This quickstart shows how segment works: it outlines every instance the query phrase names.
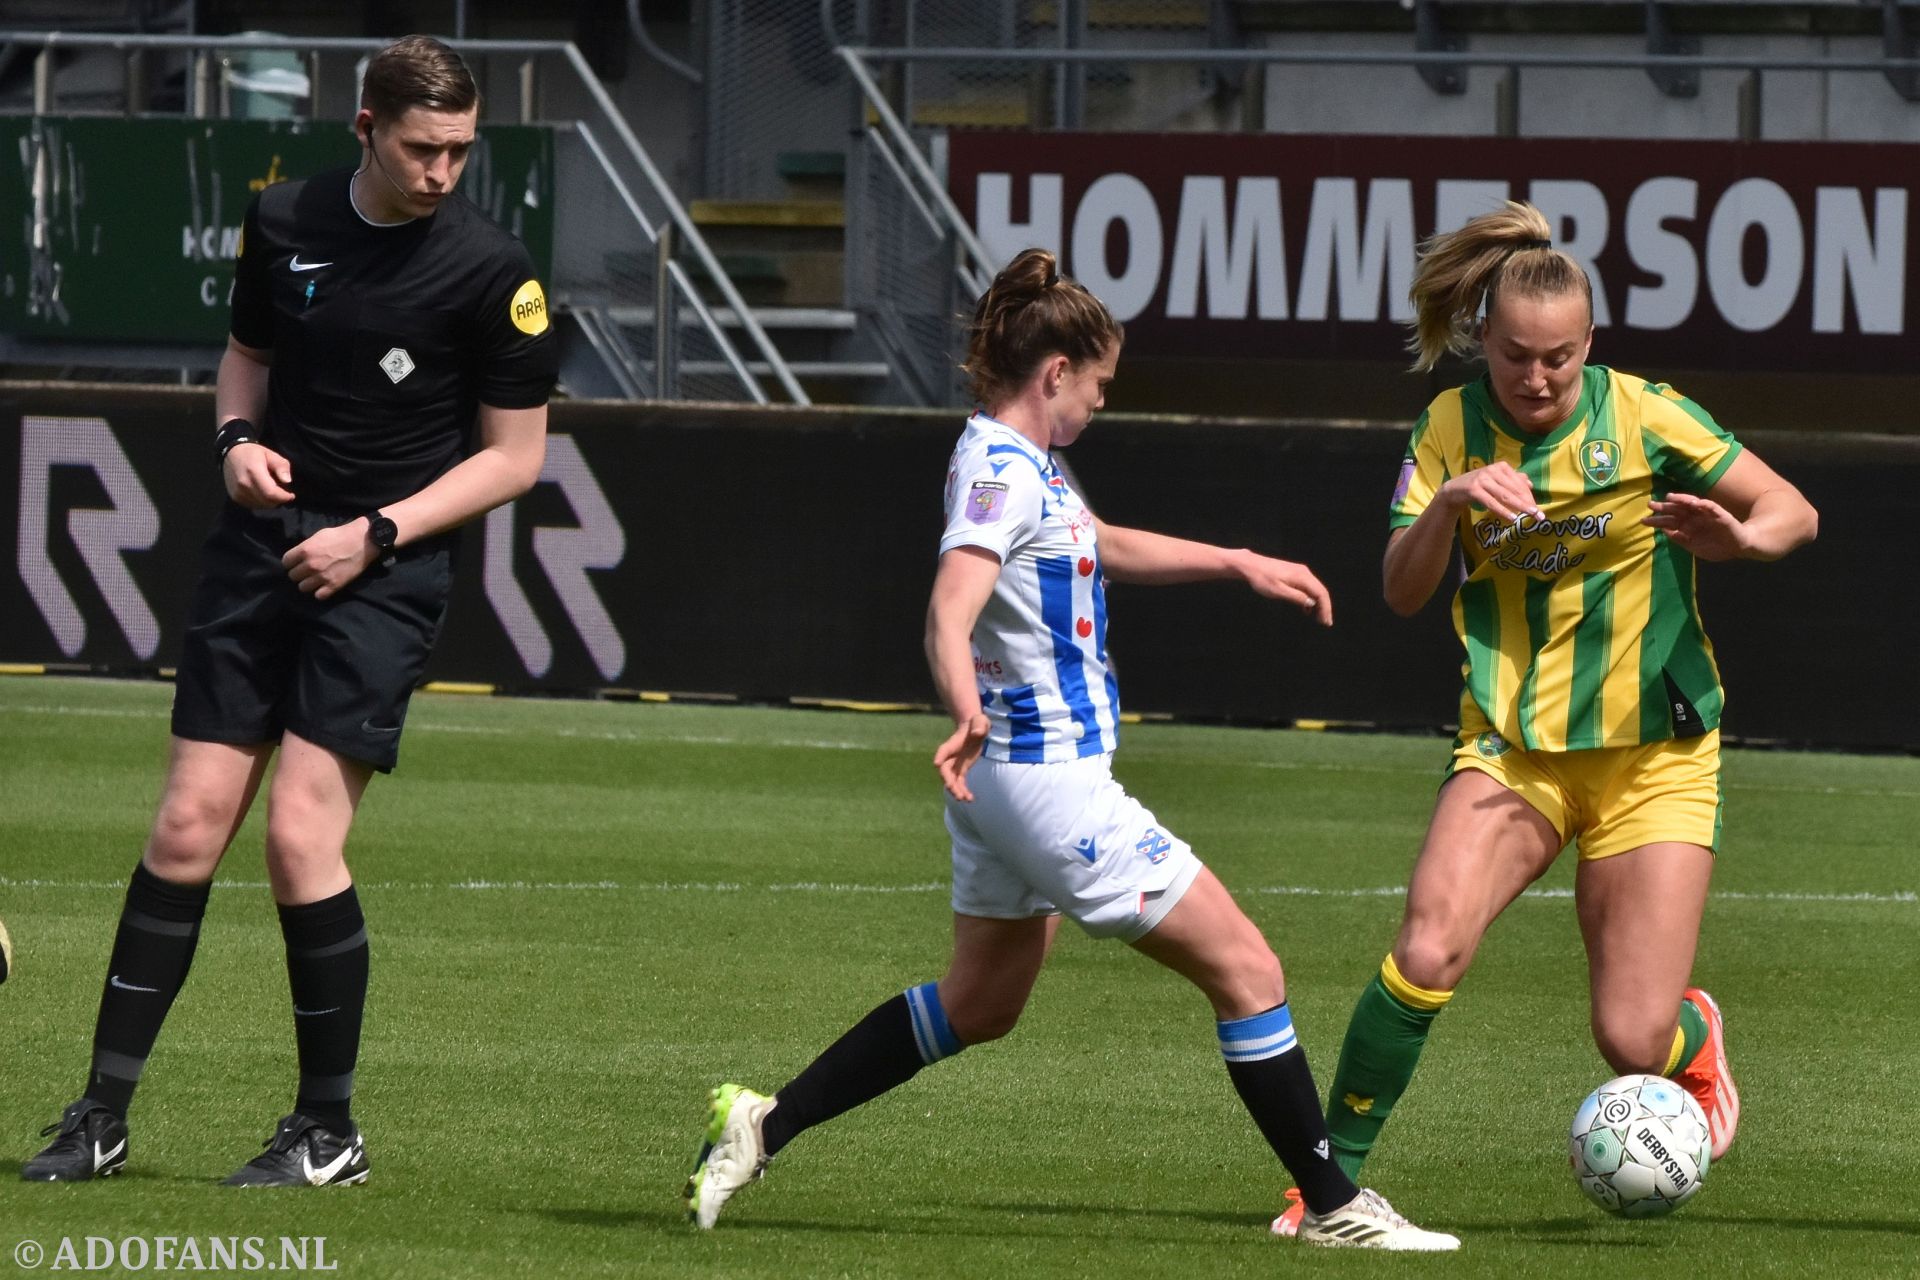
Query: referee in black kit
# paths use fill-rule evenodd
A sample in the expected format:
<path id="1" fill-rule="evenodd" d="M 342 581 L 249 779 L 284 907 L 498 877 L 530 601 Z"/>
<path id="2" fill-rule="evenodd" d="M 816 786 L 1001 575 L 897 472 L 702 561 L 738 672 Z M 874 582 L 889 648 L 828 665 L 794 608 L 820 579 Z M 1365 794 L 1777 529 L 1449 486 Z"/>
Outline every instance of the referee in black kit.
<path id="1" fill-rule="evenodd" d="M 233 297 L 231 337 L 216 380 L 217 448 L 229 498 L 207 542 L 178 674 L 168 775 L 142 861 L 134 870 L 110 957 L 83 1094 L 42 1134 L 55 1140 L 21 1168 L 28 1181 L 77 1181 L 112 1175 L 127 1161 L 129 1104 L 161 1025 L 189 970 L 215 871 L 278 749 L 267 805 L 266 863 L 286 945 L 299 1065 L 296 1102 L 259 1155 L 226 1180 L 233 1186 L 348 1185 L 368 1177 L 368 1154 L 349 1110 L 368 979 L 368 933 L 343 854 L 348 829 L 372 773 L 392 770 L 411 692 L 420 680 L 446 610 L 455 527 L 524 493 L 540 476 L 556 359 L 543 295 L 526 248 L 454 192 L 475 137 L 479 96 L 464 62 L 440 41 L 412 35 L 370 60 L 354 125 L 363 149 L 360 166 L 266 188 L 246 213 Z"/>

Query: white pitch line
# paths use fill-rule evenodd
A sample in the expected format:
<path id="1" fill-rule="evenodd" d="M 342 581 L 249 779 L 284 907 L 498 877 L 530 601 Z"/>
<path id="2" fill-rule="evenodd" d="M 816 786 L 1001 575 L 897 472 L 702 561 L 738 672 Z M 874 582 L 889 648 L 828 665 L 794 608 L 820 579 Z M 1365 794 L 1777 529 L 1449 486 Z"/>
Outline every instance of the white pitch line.
<path id="1" fill-rule="evenodd" d="M 561 739 L 642 744 L 711 746 L 922 754 L 931 748 L 921 743 L 882 743 L 816 738 L 767 738 L 642 732 L 631 730 L 593 730 L 570 727 L 514 727 L 416 722 L 408 727 L 415 733 L 524 737 L 542 733 Z M 1436 763 L 1402 766 L 1314 761 L 1254 760 L 1229 761 L 1152 747 L 1127 753 L 1130 761 L 1203 763 L 1210 767 L 1242 767 L 1263 770 L 1397 776 L 1431 776 L 1438 781 L 1444 760 L 1436 756 Z M 1826 786 L 1756 782 L 1726 782 L 1725 791 L 1761 794 L 1831 796 L 1876 799 L 1920 799 L 1920 789 Z M 170 719 L 170 710 L 160 709 L 105 708 L 39 704 L 22 704 L 1 709 L 29 714 L 134 719 Z"/>
<path id="2" fill-rule="evenodd" d="M 1912 891 L 1836 893 L 1714 891 L 1709 894 L 1709 901 L 1805 903 L 1853 903 L 1900 904 L 1920 902 L 1920 894 Z M 1308 886 L 1257 886 L 1233 890 L 1244 894 L 1341 898 L 1400 897 L 1406 893 L 1406 886 L 1385 886 L 1370 888 L 1327 888 Z M 1522 899 L 1546 900 L 1572 900 L 1575 895 L 1571 888 L 1550 887 L 1525 890 Z"/>
<path id="3" fill-rule="evenodd" d="M 170 717 L 170 711 L 165 709 L 86 707 L 51 705 L 20 704 L 0 708 L 2 710 L 28 714 L 112 718 L 153 719 L 165 719 Z"/>
<path id="4" fill-rule="evenodd" d="M 1444 763 L 1416 766 L 1396 766 L 1294 761 L 1252 761 L 1230 762 L 1207 760 L 1212 767 L 1240 765 L 1258 769 L 1404 776 L 1409 775 L 1431 775 L 1438 786 Z M 1726 791 L 1774 795 L 1808 795 L 1871 798 L 1920 799 L 1920 790 L 1892 788 L 1867 788 L 1755 782 L 1728 782 L 1723 784 Z M 1163 751 L 1147 751 L 1132 754 L 1134 759 L 1146 758 L 1158 761 L 1177 760 L 1182 758 L 1178 753 Z"/>
<path id="5" fill-rule="evenodd" d="M 446 888 L 459 891 L 615 891 L 623 887 L 619 882 L 605 880 L 586 882 L 547 882 L 466 880 L 447 885 L 409 884 L 399 882 L 375 883 L 364 886 L 370 888 L 408 888 L 429 889 Z"/>
<path id="6" fill-rule="evenodd" d="M 1209 766 L 1238 764 L 1250 768 L 1286 771 L 1328 772 L 1400 776 L 1430 775 L 1437 780 L 1441 775 L 1442 763 L 1399 766 L 1317 762 L 1257 760 L 1234 762 L 1205 760 Z M 1140 753 L 1134 758 L 1146 758 L 1161 761 L 1177 761 L 1196 758 L 1166 751 L 1149 751 Z"/>
<path id="7" fill-rule="evenodd" d="M 1724 784 L 1724 790 L 1760 794 L 1788 794 L 1866 798 L 1888 798 L 1909 799 L 1920 798 L 1920 790 L 1860 788 L 1847 787 L 1781 785 L 1762 783 L 1743 782 Z"/>
<path id="8" fill-rule="evenodd" d="M 684 745 L 699 745 L 837 750 L 879 752 L 904 752 L 919 753 L 924 749 L 931 759 L 931 745 L 924 748 L 920 743 L 892 744 L 825 739 L 785 738 L 738 738 L 715 735 L 645 735 L 614 731 L 584 731 L 561 729 L 555 731 L 557 736 L 601 740 L 626 740 L 649 743 L 657 742 Z"/>
<path id="9" fill-rule="evenodd" d="M 817 893 L 892 894 L 913 894 L 946 891 L 949 887 L 946 882 L 928 882 L 897 886 L 826 882 L 802 882 L 767 886 L 769 891 L 779 893 Z"/>
<path id="10" fill-rule="evenodd" d="M 548 882 L 544 881 L 472 879 L 452 882 L 404 881 L 363 881 L 357 886 L 364 890 L 434 892 L 609 892 L 699 894 L 771 893 L 775 894 L 910 895 L 944 892 L 948 887 L 945 881 L 923 882 L 896 885 L 814 881 L 753 885 L 736 882 L 623 882 L 611 880 Z M 1913 891 L 1832 893 L 1717 891 L 1710 894 L 1710 901 L 1798 904 L 1906 905 L 1920 902 L 1920 894 Z M 1280 896 L 1340 899 L 1395 898 L 1405 896 L 1406 886 L 1328 887 L 1297 885 L 1238 886 L 1233 892 L 1254 896 Z M 0 888 L 72 890 L 125 890 L 126 881 L 0 877 Z M 1526 890 L 1521 898 L 1538 901 L 1570 900 L 1574 895 L 1572 889 L 1558 887 Z M 257 890 L 271 888 L 267 881 L 219 881 L 216 889 Z"/>
<path id="11" fill-rule="evenodd" d="M 894 744 L 812 738 L 750 738 L 715 735 L 652 733 L 629 730 L 593 730 L 565 726 L 532 728 L 438 723 L 417 720 L 408 728 L 416 733 L 442 733 L 487 736 L 523 736 L 542 732 L 561 739 L 657 744 L 787 748 L 876 752 L 922 752 L 922 744 Z M 0 706 L 0 712 L 10 711 L 37 715 L 156 720 L 171 719 L 169 709 L 105 708 L 39 704 L 22 704 L 9 707 Z M 932 745 L 923 748 L 931 756 Z"/>

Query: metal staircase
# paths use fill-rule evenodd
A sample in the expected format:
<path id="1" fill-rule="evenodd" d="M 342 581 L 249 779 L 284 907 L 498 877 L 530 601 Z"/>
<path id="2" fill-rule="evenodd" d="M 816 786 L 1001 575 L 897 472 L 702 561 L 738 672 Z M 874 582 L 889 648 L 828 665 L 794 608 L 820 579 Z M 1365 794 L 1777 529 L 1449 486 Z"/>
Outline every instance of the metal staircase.
<path id="1" fill-rule="evenodd" d="M 449 41 L 485 76 L 517 85 L 516 96 L 489 100 L 488 124 L 509 108 L 508 119 L 554 126 L 556 186 L 552 296 L 562 338 L 564 387 L 577 394 L 812 403 L 793 369 L 706 242 L 704 235 L 575 45 L 568 41 Z M 256 58 L 290 59 L 306 73 L 287 77 L 299 85 L 300 101 L 274 113 L 326 119 L 345 114 L 353 91 L 353 64 L 386 42 L 341 37 L 160 35 L 70 30 L 0 31 L 0 48 L 10 62 L 31 64 L 30 92 L 13 94 L 12 110 L 50 119 L 77 108 L 90 115 L 220 117 L 241 97 L 232 90 Z M 170 371 L 189 382 L 213 367 L 219 352 L 139 343 L 76 345 L 0 333 L 0 361 L 63 371 Z M 539 105 L 545 96 L 565 99 L 582 113 L 570 119 L 543 119 Z M 183 90 L 173 102 L 153 87 L 178 82 Z M 727 311 L 730 323 L 721 325 L 707 297 Z M 667 327 L 651 323 L 661 313 L 676 317 Z"/>

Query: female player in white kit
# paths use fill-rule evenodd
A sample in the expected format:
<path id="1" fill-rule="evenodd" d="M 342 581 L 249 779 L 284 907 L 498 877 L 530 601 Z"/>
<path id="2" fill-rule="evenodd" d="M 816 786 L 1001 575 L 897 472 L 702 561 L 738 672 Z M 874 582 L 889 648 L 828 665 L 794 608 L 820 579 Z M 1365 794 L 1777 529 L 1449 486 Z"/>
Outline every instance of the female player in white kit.
<path id="1" fill-rule="evenodd" d="M 1332 1161 L 1314 1084 L 1291 1025 L 1280 964 L 1260 932 L 1192 851 L 1110 776 L 1119 718 L 1118 689 L 1106 649 L 1105 580 L 1152 584 L 1239 578 L 1262 595 L 1296 604 L 1325 626 L 1333 614 L 1327 590 L 1304 565 L 1103 523 L 1086 507 L 1050 454 L 1083 433 L 1113 377 L 1123 335 L 1103 304 L 1036 249 L 1024 252 L 1002 271 L 975 310 L 966 367 L 984 410 L 969 418 L 946 475 L 946 526 L 928 616 L 925 645 L 937 689 L 956 726 L 933 758 L 946 790 L 953 863 L 954 952 L 945 975 L 885 1001 L 772 1097 L 728 1083 L 713 1091 L 706 1139 L 686 1191 L 690 1216 L 711 1228 L 725 1202 L 797 1134 L 882 1094 L 938 1060 L 1007 1034 L 1019 1019 L 1064 913 L 1094 937 L 1116 937 L 1196 983 L 1214 1008 L 1221 1051 L 1237 1092 L 1310 1206 L 1297 1238 L 1316 1244 L 1406 1250 L 1453 1250 L 1456 1238 L 1415 1228 L 1375 1192 L 1359 1190 Z"/>

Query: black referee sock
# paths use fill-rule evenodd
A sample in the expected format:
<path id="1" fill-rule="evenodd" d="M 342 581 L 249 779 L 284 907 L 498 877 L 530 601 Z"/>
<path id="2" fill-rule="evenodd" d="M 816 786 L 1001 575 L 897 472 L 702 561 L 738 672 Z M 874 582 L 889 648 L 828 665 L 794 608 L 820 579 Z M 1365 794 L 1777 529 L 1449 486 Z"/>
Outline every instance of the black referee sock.
<path id="1" fill-rule="evenodd" d="M 365 921 L 354 888 L 311 904 L 278 907 L 286 947 L 300 1072 L 296 1109 L 343 1135 L 352 1129 L 350 1105 L 368 983 L 369 950 Z"/>
<path id="2" fill-rule="evenodd" d="M 1306 1207 L 1318 1215 L 1345 1206 L 1359 1190 L 1332 1157 L 1324 1115 L 1305 1054 L 1297 1042 L 1286 1003 L 1262 1013 L 1216 1024 L 1229 1076 L 1252 1118 L 1298 1186 Z"/>
<path id="3" fill-rule="evenodd" d="M 803 1130 L 836 1117 L 904 1083 L 925 1067 L 964 1048 L 948 1027 L 935 983 L 928 983 L 885 1001 L 837 1040 L 777 1094 L 778 1104 L 763 1119 L 762 1134 L 765 1154 L 770 1158 Z"/>
<path id="4" fill-rule="evenodd" d="M 210 884 L 179 884 L 159 878 L 141 863 L 133 871 L 114 941 L 96 1023 L 89 1081 L 83 1093 L 123 1119 L 162 1025 L 190 969 L 210 892 Z"/>

